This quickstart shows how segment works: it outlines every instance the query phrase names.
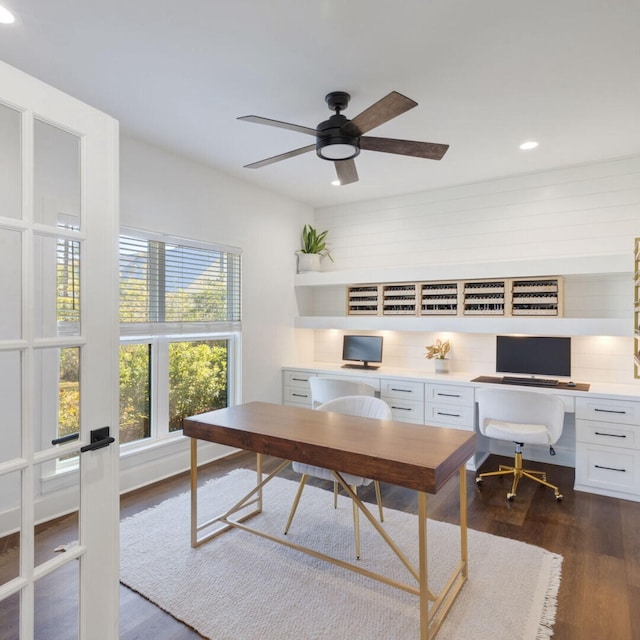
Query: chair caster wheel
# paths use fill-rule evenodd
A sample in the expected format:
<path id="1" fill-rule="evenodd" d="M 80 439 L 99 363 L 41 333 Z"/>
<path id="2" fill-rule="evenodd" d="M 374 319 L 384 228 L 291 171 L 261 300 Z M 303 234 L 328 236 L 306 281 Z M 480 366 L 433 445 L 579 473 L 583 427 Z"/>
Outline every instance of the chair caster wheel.
<path id="1" fill-rule="evenodd" d="M 513 502 L 516 496 L 516 494 L 514 493 L 508 493 L 507 496 L 507 500 L 511 502 Z"/>
<path id="2" fill-rule="evenodd" d="M 481 477 L 477 477 L 475 481 L 477 486 L 482 486 L 484 482 L 482 478 Z"/>
<path id="3" fill-rule="evenodd" d="M 556 494 L 555 496 L 555 500 L 558 502 L 562 502 L 563 498 L 563 495 L 561 494 Z"/>

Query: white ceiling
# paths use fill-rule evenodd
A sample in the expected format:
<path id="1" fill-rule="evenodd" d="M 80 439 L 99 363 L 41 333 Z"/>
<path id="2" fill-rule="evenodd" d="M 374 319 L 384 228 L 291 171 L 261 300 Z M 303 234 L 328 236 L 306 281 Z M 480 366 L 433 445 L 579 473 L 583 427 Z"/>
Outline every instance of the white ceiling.
<path id="1" fill-rule="evenodd" d="M 217 169 L 318 207 L 640 154 L 640 0 L 281 0 L 0 0 L 18 18 L 13 26 L 0 25 L 0 59 L 118 118 L 122 132 L 212 165 Z M 360 182 L 340 188 L 329 185 L 335 174 L 333 166 L 312 152 L 259 169 L 242 169 L 243 165 L 312 143 L 314 139 L 300 133 L 238 121 L 237 116 L 252 114 L 312 127 L 331 116 L 323 97 L 334 89 L 348 91 L 353 98 L 345 115 L 351 118 L 394 89 L 414 99 L 419 106 L 376 129 L 370 135 L 451 144 L 449 151 L 440 162 L 365 151 L 356 159 Z M 540 141 L 538 150 L 522 152 L 517 146 L 529 138 Z"/>

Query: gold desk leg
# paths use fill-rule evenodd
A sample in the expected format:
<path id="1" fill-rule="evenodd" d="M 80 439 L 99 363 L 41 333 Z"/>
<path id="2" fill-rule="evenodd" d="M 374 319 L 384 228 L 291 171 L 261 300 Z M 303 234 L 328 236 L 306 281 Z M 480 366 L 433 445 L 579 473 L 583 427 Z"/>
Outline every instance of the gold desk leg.
<path id="1" fill-rule="evenodd" d="M 460 525 L 461 547 L 460 551 L 461 555 L 461 562 L 463 563 L 462 574 L 465 580 L 468 575 L 468 558 L 467 513 L 467 484 L 466 465 L 461 466 L 459 471 L 460 499 Z"/>
<path id="2" fill-rule="evenodd" d="M 429 590 L 428 579 L 427 517 L 427 494 L 423 492 L 418 492 L 419 544 L 419 586 L 420 608 L 420 640 L 432 640 L 438 632 L 446 616 L 468 576 L 468 541 L 467 518 L 467 489 L 466 468 L 463 464 L 459 470 L 460 526 L 460 563 L 439 596 L 435 599 Z M 429 602 L 433 601 L 432 610 L 429 611 Z"/>
<path id="3" fill-rule="evenodd" d="M 190 447 L 190 486 L 191 508 L 191 547 L 194 548 L 197 546 L 197 438 L 191 438 Z"/>
<path id="4" fill-rule="evenodd" d="M 263 457 L 261 453 L 256 453 L 256 460 L 257 482 L 258 487 L 262 481 L 263 468 L 262 463 L 263 461 Z M 259 488 L 257 499 L 257 508 L 259 512 L 262 512 L 263 506 L 263 496 L 262 487 Z"/>
<path id="5" fill-rule="evenodd" d="M 418 492 L 418 513 L 419 553 L 419 565 L 418 569 L 419 577 L 419 585 L 420 633 L 420 640 L 429 640 L 430 636 L 429 629 L 429 600 L 428 577 L 427 548 L 427 496 L 425 492 Z"/>

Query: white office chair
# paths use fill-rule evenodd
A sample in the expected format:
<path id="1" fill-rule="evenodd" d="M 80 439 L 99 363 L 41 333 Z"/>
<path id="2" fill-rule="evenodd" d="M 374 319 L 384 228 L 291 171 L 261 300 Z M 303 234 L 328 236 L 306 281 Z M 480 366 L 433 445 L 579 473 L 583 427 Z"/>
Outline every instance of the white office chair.
<path id="1" fill-rule="evenodd" d="M 317 406 L 338 398 L 348 396 L 374 396 L 376 391 L 374 387 L 365 383 L 345 379 L 316 376 L 311 376 L 309 380 L 311 390 L 312 408 L 317 408 Z"/>
<path id="2" fill-rule="evenodd" d="M 551 454 L 555 455 L 552 445 L 556 443 L 562 434 L 564 415 L 564 405 L 561 399 L 551 394 L 528 391 L 482 388 L 477 393 L 480 432 L 487 437 L 516 442 L 514 467 L 500 465 L 498 471 L 479 474 L 476 479 L 477 485 L 482 485 L 484 478 L 491 476 L 513 475 L 513 482 L 511 490 L 507 495 L 508 500 L 514 500 L 519 480 L 524 476 L 554 490 L 556 500 L 561 501 L 563 497 L 557 486 L 548 483 L 544 472 L 522 469 L 522 447 L 526 444 L 548 445 Z"/>
<path id="3" fill-rule="evenodd" d="M 390 420 L 392 416 L 390 407 L 381 399 L 369 396 L 346 396 L 329 401 L 316 408 L 320 411 L 331 411 L 366 418 Z M 308 476 L 334 481 L 334 508 L 337 508 L 337 485 L 332 470 L 308 464 L 293 461 L 292 466 L 294 471 L 302 474 L 298 489 L 289 516 L 284 533 L 287 534 L 294 516 Z M 342 477 L 356 495 L 357 487 L 370 485 L 373 480 L 347 473 L 341 473 Z M 353 510 L 356 557 L 360 559 L 359 510 L 356 502 L 352 501 Z M 378 481 L 374 481 L 378 507 L 381 523 L 383 520 L 382 500 Z"/>

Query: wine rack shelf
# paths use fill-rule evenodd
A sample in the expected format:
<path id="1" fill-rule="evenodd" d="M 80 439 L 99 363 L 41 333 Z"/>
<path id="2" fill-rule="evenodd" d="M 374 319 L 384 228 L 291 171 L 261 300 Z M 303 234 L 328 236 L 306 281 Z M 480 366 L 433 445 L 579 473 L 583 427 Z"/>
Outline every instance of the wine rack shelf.
<path id="1" fill-rule="evenodd" d="M 640 380 L 640 238 L 635 238 L 634 245 L 634 342 L 634 377 Z"/>
<path id="2" fill-rule="evenodd" d="M 463 281 L 441 281 L 414 283 L 386 283 L 374 285 L 353 285 L 347 287 L 347 315 L 394 316 L 473 316 L 508 317 L 512 316 L 563 317 L 563 283 L 560 277 L 507 279 Z"/>

